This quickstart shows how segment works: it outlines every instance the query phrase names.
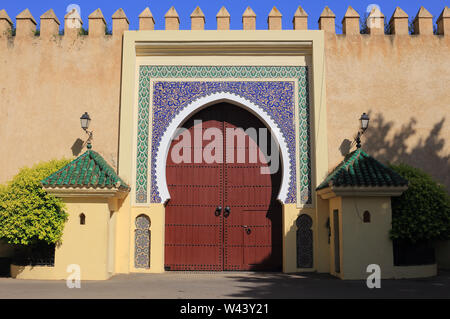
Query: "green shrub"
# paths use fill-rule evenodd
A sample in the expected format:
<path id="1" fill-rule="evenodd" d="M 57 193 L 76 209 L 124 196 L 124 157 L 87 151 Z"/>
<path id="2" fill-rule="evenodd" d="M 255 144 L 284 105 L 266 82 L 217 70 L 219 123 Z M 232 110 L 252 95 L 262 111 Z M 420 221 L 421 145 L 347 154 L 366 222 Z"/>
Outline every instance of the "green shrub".
<path id="1" fill-rule="evenodd" d="M 408 190 L 404 192 L 401 196 L 392 198 L 392 223 L 391 238 L 409 241 L 413 243 L 436 240 L 445 240 L 450 239 L 450 197 L 444 187 L 436 182 L 427 174 L 421 170 L 404 164 L 398 165 L 389 165 L 392 169 L 408 180 Z"/>
<path id="2" fill-rule="evenodd" d="M 69 163 L 69 160 L 64 159 L 40 163 L 30 168 L 24 168 L 6 185 L 0 185 L 0 238 L 10 244 L 31 245 L 41 242 L 51 244 L 60 242 L 65 222 L 68 216 L 64 209 L 64 204 L 61 199 L 55 197 L 47 193 L 42 187 L 40 181 L 51 174 Z"/>

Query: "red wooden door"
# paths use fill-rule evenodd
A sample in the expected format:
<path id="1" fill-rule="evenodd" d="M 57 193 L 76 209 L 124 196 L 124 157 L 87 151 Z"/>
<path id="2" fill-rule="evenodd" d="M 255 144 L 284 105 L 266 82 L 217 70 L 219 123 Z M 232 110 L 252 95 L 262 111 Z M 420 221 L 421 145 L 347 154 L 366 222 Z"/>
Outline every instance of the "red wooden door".
<path id="1" fill-rule="evenodd" d="M 269 168 L 268 161 L 260 146 L 262 137 L 259 133 L 260 128 L 267 129 L 261 121 L 243 109 L 231 106 L 232 112 L 226 112 L 224 119 L 226 160 L 224 166 L 224 206 L 230 208 L 229 216 L 224 216 L 224 270 L 281 270 L 281 247 L 282 243 L 281 228 L 281 206 L 276 198 L 280 185 L 281 170 L 277 170 L 274 174 L 265 174 L 261 171 Z M 268 129 L 265 144 L 269 148 L 266 153 L 271 154 L 271 137 Z M 245 139 L 245 143 L 241 142 Z"/>
<path id="2" fill-rule="evenodd" d="M 210 108 L 207 112 L 203 112 L 194 118 L 203 122 L 195 127 L 193 120 L 190 120 L 183 126 L 189 130 L 191 147 L 184 147 L 178 152 L 191 160 L 179 163 L 172 155 L 173 149 L 182 139 L 172 141 L 167 160 L 166 169 L 166 175 L 168 187 L 171 197 L 166 207 L 165 244 L 165 267 L 171 270 L 223 270 L 223 219 L 221 215 L 216 216 L 216 208 L 223 203 L 223 163 L 206 163 L 202 157 L 196 162 L 194 157 L 200 146 L 195 144 L 195 131 L 201 127 L 203 132 L 208 128 L 216 128 L 223 131 L 223 123 L 214 118 L 220 117 L 214 109 Z M 209 141 L 201 141 L 202 148 L 207 145 Z"/>
<path id="3" fill-rule="evenodd" d="M 243 109 L 222 102 L 199 112 L 183 125 L 191 134 L 191 163 L 175 163 L 171 157 L 172 150 L 180 140 L 173 140 L 167 162 L 167 181 L 171 198 L 166 207 L 165 266 L 171 270 L 281 270 L 281 207 L 276 199 L 280 183 L 280 172 L 273 174 L 261 174 L 261 167 L 267 165 L 258 145 L 258 139 L 244 133 L 249 128 L 253 128 L 257 131 L 265 126 L 258 119 Z M 210 163 L 202 157 L 200 162 L 194 164 L 195 138 L 194 130 L 200 126 L 195 126 L 194 120 L 201 120 L 202 129 L 215 128 L 222 132 L 223 140 L 223 149 L 216 149 L 218 157 L 222 157 L 222 163 Z M 209 144 L 210 140 L 203 140 L 201 144 L 203 149 Z M 238 126 L 242 131 L 229 131 Z M 269 134 L 266 144 L 270 145 L 270 134 Z M 246 142 L 239 141 L 239 134 Z M 253 162 L 256 153 L 257 163 Z M 221 211 L 216 210 L 220 205 Z"/>

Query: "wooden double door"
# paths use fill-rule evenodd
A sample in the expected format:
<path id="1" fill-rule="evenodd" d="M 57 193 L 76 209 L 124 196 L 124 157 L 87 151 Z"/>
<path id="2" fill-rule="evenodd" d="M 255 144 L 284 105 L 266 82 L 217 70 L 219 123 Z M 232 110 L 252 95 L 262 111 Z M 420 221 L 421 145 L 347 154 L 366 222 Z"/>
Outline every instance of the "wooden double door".
<path id="1" fill-rule="evenodd" d="M 245 110 L 227 103 L 221 103 L 209 107 L 197 113 L 182 126 L 187 130 L 172 141 L 167 160 L 166 175 L 169 192 L 171 197 L 166 207 L 165 226 L 165 270 L 281 270 L 282 260 L 281 207 L 276 198 L 280 185 L 281 175 L 280 168 L 271 174 L 266 174 L 269 166 L 267 154 L 272 154 L 271 134 L 260 120 Z M 259 133 L 260 127 L 268 132 L 265 138 L 263 134 L 245 134 L 250 127 Z M 269 149 L 263 152 L 261 147 L 263 140 Z M 232 130 L 240 127 L 243 130 Z"/>

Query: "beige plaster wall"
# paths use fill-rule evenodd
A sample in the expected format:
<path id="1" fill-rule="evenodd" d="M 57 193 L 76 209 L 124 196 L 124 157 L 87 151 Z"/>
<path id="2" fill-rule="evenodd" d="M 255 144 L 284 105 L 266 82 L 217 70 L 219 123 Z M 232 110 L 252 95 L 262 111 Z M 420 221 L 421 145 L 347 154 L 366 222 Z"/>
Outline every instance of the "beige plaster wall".
<path id="1" fill-rule="evenodd" d="M 449 189 L 450 185 L 450 174 L 442 174 L 450 170 L 450 129 L 448 113 L 450 109 L 450 36 L 420 35 L 335 35 L 326 33 L 325 40 L 328 140 L 329 167 L 333 167 L 342 159 L 341 146 L 345 139 L 353 140 L 359 126 L 359 117 L 364 112 L 369 112 L 371 120 L 369 129 L 362 139 L 363 148 L 379 160 L 397 162 L 403 161 L 426 170 Z"/>
<path id="2" fill-rule="evenodd" d="M 129 229 L 129 244 L 130 258 L 128 262 L 129 270 L 131 272 L 154 273 L 159 273 L 164 272 L 164 253 L 165 245 L 164 247 L 165 237 L 165 209 L 163 204 L 152 204 L 148 207 L 143 207 L 141 208 L 135 207 L 131 209 L 130 220 L 131 227 Z M 150 229 L 150 268 L 135 268 L 134 257 L 135 259 L 135 228 L 136 230 L 135 222 L 136 218 L 142 214 L 148 216 L 151 222 Z M 120 262 L 125 262 L 125 260 Z"/>
<path id="3" fill-rule="evenodd" d="M 78 264 L 81 268 L 81 276 L 82 280 L 97 279 L 105 279 L 109 278 L 108 267 L 109 242 L 110 206 L 107 199 L 81 199 L 64 199 L 69 215 L 69 219 L 66 224 L 61 246 L 56 250 L 55 259 L 55 266 L 61 268 L 65 271 L 68 264 Z M 79 214 L 85 213 L 85 225 L 80 225 L 79 220 Z"/>
<path id="4" fill-rule="evenodd" d="M 397 279 L 420 278 L 423 278 L 432 277 L 437 275 L 437 264 L 432 264 L 428 265 L 406 266 L 394 266 L 394 278 Z"/>
<path id="5" fill-rule="evenodd" d="M 65 199 L 66 204 L 69 215 L 69 219 L 66 224 L 61 246 L 57 249 L 55 257 L 56 266 L 63 269 L 65 271 L 69 263 L 78 264 L 81 268 L 81 280 L 98 279 L 105 279 L 109 278 L 108 267 L 109 241 L 110 207 L 107 200 L 90 199 L 86 198 L 81 201 L 78 199 Z M 85 225 L 80 225 L 78 216 L 82 213 L 86 214 Z"/>
<path id="6" fill-rule="evenodd" d="M 113 166 L 117 166 L 120 86 L 121 74 L 122 37 L 104 36 L 93 39 L 88 36 L 81 36 L 74 38 L 67 36 L 55 36 L 47 40 L 39 37 L 0 37 L 0 117 L 2 121 L 0 128 L 0 183 L 4 183 L 15 175 L 21 167 L 32 165 L 40 161 L 66 157 L 70 158 L 79 154 L 77 138 L 86 141 L 86 135 L 80 126 L 80 117 L 86 110 L 92 118 L 91 127 L 94 132 L 93 149 L 99 151 Z"/>
<path id="7" fill-rule="evenodd" d="M 328 249 L 328 230 L 326 226 L 328 206 L 328 200 L 324 200 L 317 198 L 318 209 L 310 208 L 297 208 L 295 204 L 283 204 L 283 211 L 283 272 L 288 273 L 317 271 L 318 272 L 325 273 L 329 271 L 329 265 L 330 259 Z M 312 219 L 312 225 L 311 229 L 313 233 L 313 268 L 297 268 L 297 241 L 296 236 L 297 230 L 296 219 L 303 214 L 308 214 Z"/>
<path id="8" fill-rule="evenodd" d="M 325 40 L 326 86 L 329 165 L 330 169 L 342 159 L 342 150 L 347 149 L 345 139 L 352 140 L 358 126 L 358 119 L 362 112 L 370 112 L 371 120 L 370 128 L 363 138 L 363 147 L 374 156 L 384 161 L 404 161 L 423 168 L 447 186 L 450 187 L 450 175 L 439 173 L 448 170 L 450 165 L 450 145 L 444 138 L 450 135 L 450 130 L 444 110 L 448 109 L 450 94 L 446 84 L 450 82 L 450 37 L 429 35 L 336 35 L 326 33 Z M 93 118 L 94 148 L 116 167 L 117 163 L 122 37 L 105 36 L 93 39 L 88 36 L 81 36 L 74 39 L 63 36 L 56 36 L 48 40 L 31 37 L 0 37 L 0 66 L 5 76 L 0 77 L 0 116 L 6 121 L 0 127 L 0 151 L 9 155 L 0 157 L 0 183 L 9 180 L 22 166 L 53 158 L 76 156 L 79 152 L 74 145 L 77 139 L 86 140 L 86 134 L 80 129 L 79 116 L 87 110 Z"/>
<path id="9" fill-rule="evenodd" d="M 392 242 L 389 237 L 389 232 L 391 228 L 391 212 L 390 197 L 342 197 L 341 226 L 341 278 L 346 279 L 365 279 L 369 275 L 366 271 L 368 264 L 376 264 L 380 266 L 382 278 L 390 278 L 394 277 L 393 266 L 393 253 Z M 370 212 L 371 218 L 371 223 L 363 223 L 363 214 L 366 210 Z"/>
<path id="10" fill-rule="evenodd" d="M 363 138 L 363 147 L 372 155 L 383 161 L 403 161 L 424 168 L 449 188 L 450 174 L 441 174 L 450 168 L 450 147 L 446 139 L 450 134 L 446 116 L 449 106 L 450 94 L 447 85 L 450 81 L 450 37 L 429 35 L 403 36 L 377 35 L 356 35 L 352 36 L 325 34 L 325 59 L 320 55 L 315 57 L 319 69 L 325 60 L 326 71 L 317 70 L 316 76 L 326 82 L 326 93 L 317 86 L 317 99 L 325 98 L 327 105 L 326 112 L 314 114 L 317 143 L 314 147 L 328 151 L 328 160 L 321 156 L 317 161 L 326 161 L 331 170 L 342 158 L 346 139 L 351 140 L 359 125 L 358 119 L 362 112 L 369 112 L 371 116 L 370 128 Z M 0 37 L 0 68 L 5 76 L 0 77 L 0 118 L 4 121 L 0 128 L 0 153 L 8 155 L 0 157 L 0 184 L 10 179 L 22 166 L 53 158 L 71 157 L 79 154 L 77 139 L 85 140 L 87 135 L 80 129 L 79 117 L 87 110 L 93 119 L 91 127 L 94 131 L 94 149 L 101 153 L 113 166 L 118 166 L 118 142 L 122 54 L 122 37 L 103 36 L 94 39 L 84 35 L 74 39 L 58 35 L 48 40 L 30 36 L 20 38 Z M 132 244 L 134 219 L 137 214 L 148 212 L 152 222 L 152 233 L 163 238 L 163 222 L 155 214 L 162 214 L 163 207 L 130 208 L 129 195 L 116 218 L 115 272 L 132 272 Z M 314 221 L 321 230 L 315 233 L 315 268 L 319 271 L 333 270 L 331 254 L 328 258 L 326 232 L 322 226 L 326 222 L 327 202 L 318 200 Z M 291 242 L 293 223 L 301 210 L 289 206 L 285 211 L 285 231 L 287 242 Z M 295 271 L 294 245 L 289 244 L 284 247 L 286 271 Z M 123 87 L 134 86 L 134 48 L 129 45 L 124 54 L 133 55 L 131 67 L 123 73 L 131 73 Z M 193 30 L 195 38 L 214 38 L 216 34 Z M 316 168 L 315 176 L 318 184 L 325 175 Z M 130 112 L 133 106 L 132 102 L 122 106 L 122 112 Z M 131 123 L 122 123 L 122 127 L 132 136 Z M 157 33 L 161 37 L 176 37 L 171 31 Z M 263 31 L 254 31 L 255 37 L 268 37 Z M 162 243 L 156 256 L 163 261 Z M 161 264 L 151 266 L 154 271 L 162 271 Z M 327 125 L 318 125 L 319 119 L 326 119 Z M 276 31 L 291 36 L 292 31 Z M 123 145 L 129 155 L 131 146 Z M 131 168 L 120 173 L 130 175 Z M 328 147 L 325 139 L 321 134 L 328 135 Z M 157 242 L 152 240 L 152 251 Z M 122 142 L 130 143 L 125 137 Z"/>
<path id="11" fill-rule="evenodd" d="M 131 257 L 130 252 L 130 234 L 132 226 L 130 215 L 131 211 L 130 206 L 131 206 L 130 201 L 131 197 L 130 193 L 124 200 L 116 215 L 116 241 L 114 257 L 115 271 L 117 273 L 129 273 L 129 261 Z"/>
<path id="12" fill-rule="evenodd" d="M 164 272 L 164 248 L 165 214 L 165 209 L 163 204 L 152 204 L 147 207 L 131 207 L 131 197 L 129 194 L 120 204 L 119 210 L 115 213 L 116 233 L 114 256 L 114 273 L 128 273 L 132 272 L 155 273 L 159 273 Z M 143 214 L 148 216 L 150 220 L 150 268 L 146 269 L 139 268 L 135 268 L 134 264 L 135 250 L 135 221 L 137 216 Z"/>
<path id="13" fill-rule="evenodd" d="M 329 252 L 329 266 L 328 270 L 330 274 L 342 278 L 343 269 L 342 268 L 343 251 L 342 238 L 342 197 L 334 197 L 329 200 L 329 219 L 330 233 L 331 231 L 330 237 L 330 241 L 327 252 Z M 335 232 L 334 215 L 334 210 L 338 210 L 339 221 L 339 242 L 340 272 L 338 273 L 336 272 L 335 261 Z"/>
<path id="14" fill-rule="evenodd" d="M 108 248 L 110 240 L 109 234 L 110 220 L 110 206 L 107 199 L 78 198 L 76 199 L 64 198 L 69 216 L 64 228 L 64 233 L 60 245 L 56 247 L 55 256 L 55 263 L 54 267 L 30 267 L 12 266 L 11 271 L 12 277 L 22 279 L 65 279 L 71 274 L 67 272 L 67 267 L 72 264 L 80 265 L 81 274 L 81 280 L 101 280 L 108 279 L 112 274 L 109 270 L 109 257 L 110 251 Z M 85 225 L 80 225 L 79 214 L 85 214 Z"/>
<path id="15" fill-rule="evenodd" d="M 313 259 L 313 268 L 297 268 L 297 253 L 296 236 L 297 230 L 296 219 L 302 214 L 307 214 L 312 218 L 313 222 L 312 228 L 313 232 L 313 250 L 315 247 L 315 241 L 316 229 L 314 210 L 306 208 L 300 209 L 297 208 L 296 204 L 283 204 L 282 207 L 283 214 L 282 221 L 283 229 L 282 233 L 283 241 L 283 272 L 285 273 L 306 272 L 315 271 L 317 262 Z"/>
<path id="16" fill-rule="evenodd" d="M 314 249 L 314 253 L 315 265 L 317 272 L 322 273 L 328 273 L 330 268 L 331 257 L 330 253 L 329 231 L 327 226 L 327 222 L 329 217 L 330 202 L 321 198 L 321 197 L 316 195 L 316 209 L 315 211 L 316 217 L 314 220 L 315 225 L 314 230 L 315 230 L 314 239 L 315 244 Z"/>

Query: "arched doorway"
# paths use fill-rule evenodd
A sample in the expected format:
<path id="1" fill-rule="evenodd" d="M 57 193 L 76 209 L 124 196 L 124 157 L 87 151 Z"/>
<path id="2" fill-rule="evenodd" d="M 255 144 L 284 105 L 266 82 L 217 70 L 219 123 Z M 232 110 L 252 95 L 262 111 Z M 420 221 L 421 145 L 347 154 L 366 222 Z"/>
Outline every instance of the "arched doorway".
<path id="1" fill-rule="evenodd" d="M 202 110 L 189 118 L 182 126 L 186 131 L 172 140 L 166 163 L 166 176 L 170 199 L 166 205 L 165 246 L 165 268 L 171 270 L 281 270 L 282 260 L 282 239 L 281 228 L 282 212 L 281 205 L 277 199 L 281 182 L 281 163 L 278 146 L 274 147 L 270 130 L 255 116 L 242 108 L 226 103 L 219 103 Z M 278 168 L 269 173 L 268 167 Z M 240 132 L 234 128 L 243 128 Z M 268 163 L 269 156 L 273 160 Z M 262 134 L 265 129 L 266 135 Z"/>

